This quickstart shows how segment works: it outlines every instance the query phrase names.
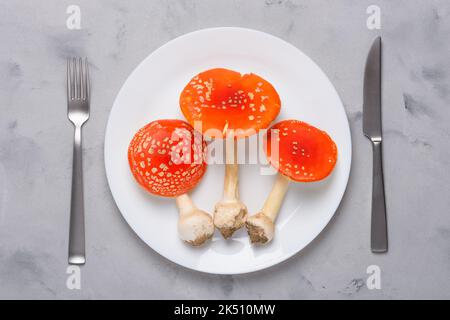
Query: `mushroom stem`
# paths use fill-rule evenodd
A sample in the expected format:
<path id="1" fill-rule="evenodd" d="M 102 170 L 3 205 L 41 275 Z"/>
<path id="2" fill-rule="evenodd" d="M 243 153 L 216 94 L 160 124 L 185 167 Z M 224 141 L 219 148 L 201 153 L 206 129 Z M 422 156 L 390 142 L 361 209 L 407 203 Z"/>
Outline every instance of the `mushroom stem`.
<path id="1" fill-rule="evenodd" d="M 234 232 L 244 226 L 247 215 L 247 208 L 239 199 L 239 191 L 238 186 L 239 180 L 238 176 L 239 172 L 239 166 L 237 162 L 237 142 L 234 137 L 230 139 L 225 140 L 225 155 L 226 161 L 225 168 L 224 191 L 222 200 L 216 204 L 214 214 L 214 225 L 218 228 L 225 239 L 231 237 Z"/>
<path id="2" fill-rule="evenodd" d="M 286 193 L 288 189 L 290 180 L 284 175 L 278 173 L 276 180 L 270 193 L 266 200 L 264 205 L 261 211 L 274 222 L 275 221 L 280 209 Z"/>
<path id="3" fill-rule="evenodd" d="M 176 203 L 179 210 L 180 218 L 185 217 L 194 212 L 197 208 L 194 204 L 190 196 L 186 194 L 179 195 L 181 196 L 176 197 Z"/>
<path id="4" fill-rule="evenodd" d="M 207 213 L 197 208 L 194 204 L 191 198 L 186 194 L 184 194 L 176 197 L 176 203 L 179 210 L 178 230 L 180 238 L 184 241 L 194 246 L 200 246 L 212 237 L 214 232 L 214 225 L 211 216 Z"/>
<path id="5" fill-rule="evenodd" d="M 277 217 L 288 188 L 290 180 L 285 176 L 279 173 L 271 191 L 265 202 L 264 206 L 260 212 L 248 218 L 246 225 L 249 236 L 252 243 L 263 244 L 272 241 L 274 234 L 274 224 Z"/>
<path id="6" fill-rule="evenodd" d="M 223 199 L 227 201 L 233 201 L 239 198 L 238 181 L 239 180 L 238 175 L 239 171 L 239 167 L 237 163 L 237 144 L 235 139 L 231 140 L 227 139 L 225 147 L 226 149 L 225 157 L 226 155 L 225 171 L 224 188 L 224 192 Z M 229 145 L 232 144 L 232 146 Z"/>

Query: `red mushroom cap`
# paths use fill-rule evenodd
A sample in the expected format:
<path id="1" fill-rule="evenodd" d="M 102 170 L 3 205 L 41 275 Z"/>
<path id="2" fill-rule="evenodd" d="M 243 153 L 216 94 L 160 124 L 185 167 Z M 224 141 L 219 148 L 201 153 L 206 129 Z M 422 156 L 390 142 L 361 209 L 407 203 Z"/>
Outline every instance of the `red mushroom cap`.
<path id="1" fill-rule="evenodd" d="M 282 174 L 297 182 L 311 182 L 323 179 L 329 175 L 335 166 L 338 152 L 336 145 L 326 132 L 319 129 L 304 122 L 295 120 L 285 120 L 276 124 L 269 129 L 265 140 L 267 156 L 270 163 Z M 278 151 L 272 144 L 278 142 Z"/>
<path id="2" fill-rule="evenodd" d="M 251 73 L 242 75 L 236 71 L 220 68 L 216 68 L 200 73 L 189 82 L 182 92 L 180 98 L 180 107 L 188 122 L 194 125 L 194 121 L 201 121 L 203 133 L 208 135 L 206 131 L 214 129 L 224 133 L 229 129 L 233 129 L 237 136 L 242 137 L 251 135 L 263 128 L 267 128 L 279 113 L 281 103 L 278 93 L 270 83 L 257 75 Z"/>
<path id="3" fill-rule="evenodd" d="M 142 128 L 136 133 L 131 142 L 128 149 L 128 159 L 131 171 L 138 183 L 149 192 L 156 195 L 168 197 L 174 197 L 186 193 L 195 187 L 205 173 L 206 167 L 204 156 L 204 151 L 206 147 L 206 143 L 201 139 L 201 134 L 195 135 L 195 131 L 187 122 L 179 120 L 158 120 L 150 123 Z"/>

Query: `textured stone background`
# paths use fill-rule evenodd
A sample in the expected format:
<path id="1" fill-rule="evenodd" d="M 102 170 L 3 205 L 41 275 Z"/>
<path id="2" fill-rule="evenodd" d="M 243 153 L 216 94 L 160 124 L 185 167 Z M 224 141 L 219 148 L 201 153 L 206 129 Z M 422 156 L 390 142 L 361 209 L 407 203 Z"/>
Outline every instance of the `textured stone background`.
<path id="1" fill-rule="evenodd" d="M 22 0 L 0 0 L 0 298 L 89 298 L 294 298 L 307 299 L 450 298 L 450 141 L 450 41 L 450 5 L 448 1 L 396 0 L 333 0 L 139 1 L 42 0 L 38 3 Z M 301 49 L 320 65 L 335 85 L 344 103 L 350 121 L 354 146 L 352 171 L 346 194 L 334 219 L 312 244 L 287 262 L 264 271 L 240 276 L 213 276 L 186 270 L 160 257 L 143 243 L 125 223 L 114 203 L 107 185 L 103 163 L 103 138 L 108 114 L 118 90 L 135 66 L 151 52 L 169 40 L 190 31 L 213 26 L 238 26 L 258 29 L 285 39 Z M 66 117 L 65 84 L 65 57 L 75 55 L 89 56 L 92 66 L 93 95 L 91 117 L 85 128 L 84 152 L 88 256 L 88 263 L 82 270 L 82 290 L 66 290 L 67 245 L 73 130 Z M 384 156 L 390 240 L 390 252 L 384 255 L 372 255 L 369 248 L 371 169 L 371 146 L 361 132 L 363 69 L 368 49 L 376 34 L 381 34 L 384 42 Z M 382 31 L 370 31 L 365 27 L 366 9 L 369 4 L 378 4 L 382 11 Z M 82 31 L 71 31 L 66 28 L 66 6 L 77 3 L 82 9 Z M 382 271 L 382 290 L 368 290 L 365 285 L 367 265 L 378 264 Z"/>

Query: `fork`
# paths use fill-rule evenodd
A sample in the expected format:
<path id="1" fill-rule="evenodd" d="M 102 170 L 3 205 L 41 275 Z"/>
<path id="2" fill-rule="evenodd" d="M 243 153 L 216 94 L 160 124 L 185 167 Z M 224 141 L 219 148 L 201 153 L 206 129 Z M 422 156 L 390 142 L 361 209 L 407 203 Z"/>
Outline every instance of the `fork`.
<path id="1" fill-rule="evenodd" d="M 90 105 L 89 101 L 90 95 L 90 84 L 87 58 L 83 59 L 79 58 L 69 58 L 67 61 L 67 87 L 68 117 L 75 127 L 74 138 L 73 163 L 71 201 L 69 241 L 69 256 L 68 258 L 69 264 L 81 265 L 85 264 L 85 232 L 84 209 L 83 186 L 82 161 L 82 126 L 89 118 L 89 111 Z"/>

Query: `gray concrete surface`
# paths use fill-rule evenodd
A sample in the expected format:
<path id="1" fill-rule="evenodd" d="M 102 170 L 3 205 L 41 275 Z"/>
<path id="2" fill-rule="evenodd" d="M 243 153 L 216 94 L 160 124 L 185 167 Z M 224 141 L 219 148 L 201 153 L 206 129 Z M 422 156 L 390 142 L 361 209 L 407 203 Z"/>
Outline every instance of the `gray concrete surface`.
<path id="1" fill-rule="evenodd" d="M 398 0 L 328 0 L 164 1 L 44 0 L 40 1 L 0 0 L 0 298 L 75 299 L 211 298 L 364 299 L 450 298 L 450 41 L 450 3 L 446 1 Z M 107 184 L 103 162 L 103 144 L 106 121 L 117 92 L 134 67 L 150 53 L 169 40 L 190 31 L 216 26 L 241 26 L 265 31 L 288 41 L 301 49 L 320 65 L 335 85 L 344 103 L 351 124 L 353 144 L 353 166 L 346 194 L 334 219 L 313 243 L 290 260 L 264 271 L 240 276 L 213 276 L 186 270 L 159 256 L 144 244 L 125 223 L 114 203 Z M 93 92 L 91 118 L 85 128 L 84 151 L 88 264 L 82 268 L 82 290 L 66 289 L 67 246 L 73 130 L 66 117 L 65 82 L 65 57 L 73 55 L 89 56 L 92 66 Z M 369 248 L 371 169 L 371 146 L 361 132 L 363 69 L 369 45 L 377 34 L 382 34 L 384 45 L 384 155 L 390 242 L 389 254 L 373 255 Z M 74 32 L 66 28 L 66 7 L 71 4 L 80 5 L 82 14 L 82 29 Z M 375 31 L 366 29 L 366 7 L 371 4 L 380 5 L 382 15 L 382 30 Z M 380 266 L 382 273 L 382 290 L 369 290 L 366 286 L 366 267 L 373 264 Z"/>

